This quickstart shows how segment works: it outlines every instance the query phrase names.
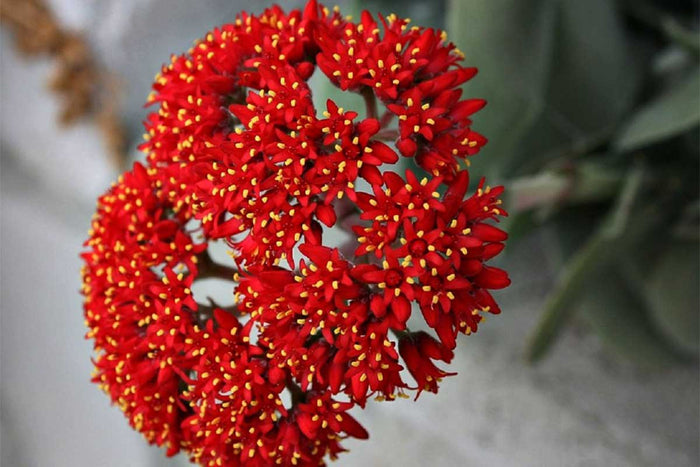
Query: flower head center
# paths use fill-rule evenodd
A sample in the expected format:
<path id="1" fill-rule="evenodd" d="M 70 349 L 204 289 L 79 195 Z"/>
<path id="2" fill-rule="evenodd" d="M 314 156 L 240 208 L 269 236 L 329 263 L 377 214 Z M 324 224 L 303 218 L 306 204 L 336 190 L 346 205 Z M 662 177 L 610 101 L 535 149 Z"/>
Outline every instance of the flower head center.
<path id="1" fill-rule="evenodd" d="M 428 247 L 427 242 L 423 239 L 420 238 L 412 240 L 409 244 L 409 250 L 410 254 L 414 257 L 422 257 L 426 252 Z"/>
<path id="2" fill-rule="evenodd" d="M 403 272 L 398 269 L 392 269 L 387 271 L 386 276 L 386 283 L 388 287 L 394 288 L 400 286 L 403 281 Z"/>

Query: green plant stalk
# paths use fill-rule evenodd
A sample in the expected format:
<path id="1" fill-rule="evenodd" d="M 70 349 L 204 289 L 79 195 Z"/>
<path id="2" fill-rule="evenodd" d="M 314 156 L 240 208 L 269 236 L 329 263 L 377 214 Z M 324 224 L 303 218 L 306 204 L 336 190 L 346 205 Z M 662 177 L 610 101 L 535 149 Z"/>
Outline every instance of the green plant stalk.
<path id="1" fill-rule="evenodd" d="M 620 2 L 623 10 L 629 15 L 653 29 L 664 35 L 668 40 L 677 44 L 697 56 L 700 55 L 700 39 L 697 34 L 692 31 L 686 29 L 674 18 L 651 2 L 643 0 L 624 0 Z"/>
<path id="2" fill-rule="evenodd" d="M 531 363 L 536 362 L 542 358 L 556 339 L 565 323 L 569 321 L 574 310 L 572 305 L 579 296 L 582 288 L 574 285 L 584 283 L 596 269 L 602 267 L 601 257 L 606 264 L 610 261 L 612 245 L 606 237 L 597 232 L 574 257 L 569 263 L 563 276 L 547 300 L 542 317 L 539 322 L 526 347 L 526 360 Z"/>
<path id="3" fill-rule="evenodd" d="M 562 277 L 549 297 L 545 305 L 543 315 L 531 337 L 526 349 L 526 358 L 528 362 L 533 363 L 541 359 L 556 339 L 565 323 L 569 321 L 575 308 L 574 304 L 591 276 L 610 265 L 615 256 L 626 226 L 630 223 L 630 216 L 634 201 L 642 186 L 644 176 L 642 167 L 636 167 L 626 181 L 615 204 L 597 230 L 569 262 Z M 649 221 L 641 218 L 640 222 Z"/>
<path id="4" fill-rule="evenodd" d="M 510 212 L 517 213 L 542 207 L 547 208 L 564 204 L 579 204 L 603 201 L 613 199 L 623 186 L 624 178 L 624 173 L 619 170 L 604 166 L 598 163 L 582 163 L 577 165 L 571 170 L 558 170 L 544 171 L 538 174 L 516 178 L 505 184 L 509 187 L 507 205 Z"/>

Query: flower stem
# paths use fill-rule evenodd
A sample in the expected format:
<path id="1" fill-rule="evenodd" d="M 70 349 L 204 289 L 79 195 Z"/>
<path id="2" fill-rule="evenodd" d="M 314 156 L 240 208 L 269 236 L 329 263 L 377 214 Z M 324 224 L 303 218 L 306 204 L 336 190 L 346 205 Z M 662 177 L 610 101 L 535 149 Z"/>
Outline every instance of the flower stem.
<path id="1" fill-rule="evenodd" d="M 390 124 L 394 117 L 394 113 L 387 109 L 383 114 L 380 119 L 380 126 L 381 128 L 385 128 Z"/>
<path id="2" fill-rule="evenodd" d="M 239 317 L 240 315 L 236 307 L 234 306 L 226 307 L 218 306 L 211 298 L 207 297 L 209 301 L 210 305 L 207 305 L 197 302 L 197 307 L 196 316 L 197 320 L 201 325 L 205 325 L 209 319 L 213 319 L 214 315 L 214 309 L 218 308 L 232 315 Z"/>
<path id="3" fill-rule="evenodd" d="M 392 328 L 390 328 L 391 333 L 399 340 L 406 338 L 410 339 L 413 334 L 407 326 L 406 330 L 403 331 Z"/>
<path id="4" fill-rule="evenodd" d="M 365 102 L 367 114 L 367 118 L 372 118 L 376 119 L 378 114 L 377 111 L 377 105 L 376 98 L 371 87 L 365 86 L 361 92 Z"/>
<path id="5" fill-rule="evenodd" d="M 304 402 L 306 398 L 306 394 L 293 380 L 291 376 L 288 376 L 286 383 L 286 387 L 289 391 L 291 395 L 292 406 L 296 406 L 299 402 Z"/>
<path id="6" fill-rule="evenodd" d="M 197 279 L 218 278 L 229 280 L 233 280 L 234 275 L 238 272 L 236 269 L 214 262 L 207 250 L 197 257 L 199 258 L 198 267 L 198 272 Z"/>
<path id="7" fill-rule="evenodd" d="M 376 138 L 382 141 L 391 142 L 395 141 L 400 135 L 398 130 L 394 129 L 385 129 L 380 131 L 376 134 Z"/>

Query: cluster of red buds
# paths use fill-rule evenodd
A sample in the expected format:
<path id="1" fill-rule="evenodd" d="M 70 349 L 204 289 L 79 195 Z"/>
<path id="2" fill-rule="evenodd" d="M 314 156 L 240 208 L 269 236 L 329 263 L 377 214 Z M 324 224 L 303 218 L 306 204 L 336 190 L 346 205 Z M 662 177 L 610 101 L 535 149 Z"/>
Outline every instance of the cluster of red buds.
<path id="1" fill-rule="evenodd" d="M 357 23 L 310 1 L 304 10 L 287 13 L 274 6 L 258 16 L 242 13 L 234 22 L 211 31 L 184 55 L 174 57 L 158 74 L 148 103 L 158 107 L 145 121 L 147 165 L 136 164 L 100 198 L 83 257 L 85 319 L 96 352 L 94 379 L 149 442 L 167 446 L 169 455 L 185 450 L 193 461 L 208 466 L 322 465 L 343 450 L 340 441 L 346 437 L 367 438 L 367 431 L 347 412 L 356 405 L 364 407 L 368 399 L 390 400 L 426 390 L 437 393 L 439 380 L 449 374 L 434 363 L 451 361 L 458 333 L 474 333 L 484 313 L 500 313 L 489 291 L 509 285 L 507 273 L 485 263 L 503 249 L 506 234 L 489 223 L 506 214 L 500 206 L 501 187 L 490 188 L 482 183 L 468 196 L 468 171 L 459 169 L 487 140 L 472 130 L 470 116 L 484 105 L 483 99 L 462 99 L 460 86 L 477 72 L 459 65 L 463 57 L 442 31 L 409 26 L 409 20 L 363 13 Z M 316 70 L 344 91 L 359 93 L 366 104 L 366 116 L 339 107 L 330 99 L 317 114 L 308 80 Z M 226 308 L 192 295 L 193 282 L 212 276 L 233 280 L 234 305 Z M 232 258 L 229 265 L 211 259 L 210 243 L 226 241 Z M 336 247 L 328 246 L 328 230 L 335 226 L 346 229 L 349 241 Z M 406 328 L 413 309 L 422 311 L 426 330 Z M 418 169 L 395 172 L 391 167 L 402 158 L 413 158 Z"/>

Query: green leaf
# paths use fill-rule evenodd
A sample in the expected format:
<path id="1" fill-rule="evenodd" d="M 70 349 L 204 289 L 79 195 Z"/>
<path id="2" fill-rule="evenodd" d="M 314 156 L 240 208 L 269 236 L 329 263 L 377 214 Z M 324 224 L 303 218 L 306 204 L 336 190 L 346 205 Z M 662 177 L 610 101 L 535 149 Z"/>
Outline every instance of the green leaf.
<path id="1" fill-rule="evenodd" d="M 479 74 L 465 86 L 465 97 L 478 97 L 487 99 L 488 105 L 475 116 L 474 128 L 491 140 L 480 156 L 472 159 L 474 171 L 492 177 L 501 173 L 500 167 L 518 154 L 519 144 L 538 119 L 544 106 L 547 81 L 550 69 L 556 13 L 556 2 L 551 0 L 476 0 L 472 1 L 450 0 L 447 15 L 447 30 L 449 36 L 466 55 L 466 65 L 479 67 Z"/>
<path id="2" fill-rule="evenodd" d="M 578 306 L 581 314 L 601 339 L 605 346 L 643 367 L 660 368 L 678 361 L 674 353 L 665 343 L 651 322 L 643 299 L 636 290 L 631 289 L 625 281 L 611 268 L 600 272 L 589 286 L 591 292 L 583 296 Z"/>
<path id="3" fill-rule="evenodd" d="M 661 24 L 663 30 L 670 40 L 683 47 L 690 52 L 697 56 L 700 55 L 700 36 L 697 31 L 688 30 L 681 25 L 676 19 L 671 16 L 668 16 L 662 19 Z"/>
<path id="4" fill-rule="evenodd" d="M 582 2 L 578 0 L 561 0 L 561 4 L 553 61 L 548 87 L 546 120 L 550 126 L 564 134 L 572 144 L 614 124 L 626 113 L 632 104 L 641 78 L 636 72 L 641 68 L 631 51 L 621 21 L 616 12 L 614 3 L 607 0 L 597 0 Z M 590 30 L 593 23 L 596 31 Z"/>
<path id="5" fill-rule="evenodd" d="M 669 339 L 677 348 L 685 353 L 697 356 L 700 350 L 700 244 L 696 242 L 674 242 L 667 247 L 652 272 L 645 290 L 652 317 L 661 333 Z"/>
<path id="6" fill-rule="evenodd" d="M 466 53 L 466 64 L 480 68 L 480 74 L 465 86 L 465 96 L 484 98 L 490 103 L 474 117 L 474 129 L 485 134 L 491 140 L 479 156 L 472 159 L 474 171 L 492 177 L 537 172 L 547 161 L 566 153 L 588 147 L 610 133 L 632 104 L 640 81 L 639 64 L 631 52 L 613 4 L 606 0 L 583 2 L 570 0 L 450 0 L 447 18 L 450 37 Z M 591 24 L 596 24 L 595 33 L 591 32 Z"/>
<path id="7" fill-rule="evenodd" d="M 618 151 L 630 151 L 671 137 L 682 133 L 700 123 L 700 67 L 692 70 L 682 82 L 674 86 L 639 110 L 634 115 L 626 124 L 614 144 Z"/>

